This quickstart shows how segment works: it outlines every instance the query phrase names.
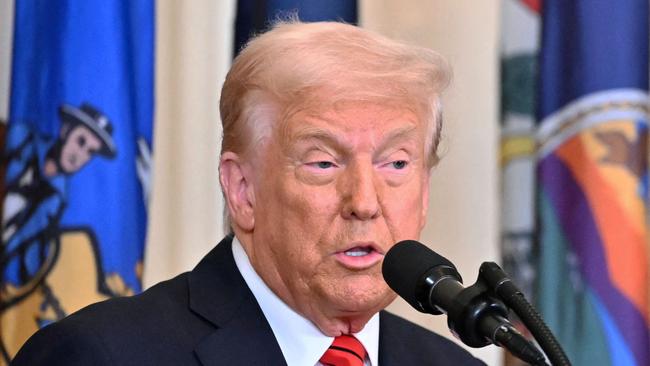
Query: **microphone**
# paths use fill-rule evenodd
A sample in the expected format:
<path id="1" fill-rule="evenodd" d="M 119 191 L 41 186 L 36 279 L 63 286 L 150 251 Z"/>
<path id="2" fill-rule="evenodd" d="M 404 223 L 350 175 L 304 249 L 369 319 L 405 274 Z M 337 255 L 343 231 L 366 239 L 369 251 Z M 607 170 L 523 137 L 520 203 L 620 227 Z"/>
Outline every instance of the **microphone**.
<path id="1" fill-rule="evenodd" d="M 472 286 L 465 288 L 462 284 L 462 278 L 450 261 L 417 241 L 407 240 L 398 243 L 386 253 L 382 267 L 382 272 L 385 280 L 392 289 L 418 311 L 437 315 L 445 313 L 448 317 L 448 325 L 453 334 L 468 346 L 477 348 L 492 344 L 506 348 L 519 358 L 534 365 L 546 365 L 544 355 L 520 333 L 513 326 L 507 319 L 508 309 L 503 303 L 491 294 L 488 287 L 480 279 Z"/>

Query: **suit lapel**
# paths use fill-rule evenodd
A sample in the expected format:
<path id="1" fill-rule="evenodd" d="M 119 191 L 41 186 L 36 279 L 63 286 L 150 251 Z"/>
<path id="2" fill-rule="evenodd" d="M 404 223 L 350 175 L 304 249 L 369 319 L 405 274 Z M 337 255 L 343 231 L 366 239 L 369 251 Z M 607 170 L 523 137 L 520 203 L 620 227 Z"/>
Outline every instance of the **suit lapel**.
<path id="1" fill-rule="evenodd" d="M 420 362 L 412 358 L 412 354 L 413 350 L 408 347 L 409 342 L 399 335 L 395 334 L 395 327 L 393 323 L 393 319 L 384 311 L 380 311 L 380 327 L 379 350 L 379 365 L 384 366 L 415 365 Z"/>
<path id="2" fill-rule="evenodd" d="M 192 311 L 215 326 L 216 330 L 196 346 L 195 353 L 204 366 L 237 364 L 256 365 L 286 365 L 279 346 L 270 327 L 253 295 L 247 286 L 236 266 L 232 254 L 232 237 L 229 236 L 213 249 L 197 266 L 191 273 L 189 279 L 189 306 Z"/>

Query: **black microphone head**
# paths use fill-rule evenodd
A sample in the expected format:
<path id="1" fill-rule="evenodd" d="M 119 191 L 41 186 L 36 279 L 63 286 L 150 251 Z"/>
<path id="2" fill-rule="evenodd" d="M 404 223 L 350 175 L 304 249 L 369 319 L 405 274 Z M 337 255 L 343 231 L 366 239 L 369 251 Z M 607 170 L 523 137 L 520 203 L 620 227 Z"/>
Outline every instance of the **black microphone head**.
<path id="1" fill-rule="evenodd" d="M 454 265 L 448 260 L 435 252 L 423 244 L 413 240 L 404 240 L 396 244 L 387 252 L 383 261 L 382 270 L 383 276 L 389 287 L 408 302 L 413 307 L 422 312 L 438 314 L 441 312 L 431 308 L 428 304 L 427 294 L 422 293 L 422 286 L 426 285 L 425 276 L 429 273 L 431 269 L 438 267 L 446 267 L 451 269 L 457 276 L 457 271 Z M 459 274 L 458 281 L 463 282 Z"/>

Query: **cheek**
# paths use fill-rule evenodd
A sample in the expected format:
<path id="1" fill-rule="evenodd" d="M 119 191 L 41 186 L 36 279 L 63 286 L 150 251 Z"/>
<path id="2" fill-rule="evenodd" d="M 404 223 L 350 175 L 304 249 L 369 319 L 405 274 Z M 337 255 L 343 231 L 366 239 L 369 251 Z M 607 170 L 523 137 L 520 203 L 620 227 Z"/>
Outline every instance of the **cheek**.
<path id="1" fill-rule="evenodd" d="M 394 233 L 396 238 L 411 239 L 417 238 L 424 224 L 425 218 L 422 214 L 424 207 L 424 200 L 423 198 L 424 192 L 421 185 L 414 185 L 405 189 L 391 190 L 388 194 L 384 201 L 384 212 L 389 225 Z"/>
<path id="2" fill-rule="evenodd" d="M 64 147 L 62 151 L 61 152 L 60 158 L 59 158 L 62 165 L 66 166 L 70 163 L 70 159 L 73 155 L 73 153 L 70 148 Z"/>
<path id="3" fill-rule="evenodd" d="M 314 270 L 314 266 L 319 264 L 324 256 L 330 251 L 331 234 L 338 212 L 337 195 L 335 191 L 310 187 L 305 187 L 298 185 L 287 185 L 276 197 L 274 206 L 281 212 L 282 217 L 277 220 L 271 220 L 267 225 L 274 225 L 273 229 L 278 237 L 291 242 L 288 255 L 296 265 L 304 267 L 301 272 Z"/>
<path id="4" fill-rule="evenodd" d="M 78 161 L 77 162 L 77 166 L 81 167 L 82 166 L 86 164 L 90 159 L 90 155 L 85 154 L 80 156 Z"/>
<path id="5" fill-rule="evenodd" d="M 283 185 L 278 185 L 278 189 L 275 190 L 274 195 L 285 217 L 293 221 L 303 222 L 307 226 L 300 226 L 299 229 L 313 229 L 308 223 L 316 224 L 325 220 L 329 220 L 336 214 L 339 207 L 339 196 L 333 185 L 319 186 L 308 185 L 294 179 L 285 179 Z"/>
<path id="6" fill-rule="evenodd" d="M 64 152 L 68 157 L 72 157 L 73 156 L 78 159 L 83 157 L 80 151 L 77 147 L 73 146 L 71 146 L 64 150 Z"/>
<path id="7" fill-rule="evenodd" d="M 284 194 L 286 205 L 283 207 L 285 219 L 285 233 L 290 233 L 297 242 L 301 256 L 306 260 L 312 260 L 317 263 L 320 257 L 328 251 L 328 247 L 330 240 L 330 233 L 333 228 L 333 222 L 337 215 L 336 193 L 332 192 L 320 190 L 313 191 L 309 189 L 291 189 Z"/>
<path id="8" fill-rule="evenodd" d="M 80 159 L 82 163 L 86 163 L 87 162 L 91 159 L 92 153 L 88 151 L 84 150 L 80 152 Z"/>
<path id="9" fill-rule="evenodd" d="M 297 181 L 291 176 L 278 176 L 272 177 L 266 176 L 274 179 L 266 179 L 262 184 L 256 194 L 255 223 L 255 231 L 260 235 L 266 237 L 273 242 L 284 243 L 283 247 L 274 249 L 277 256 L 282 256 L 284 261 L 296 262 L 302 255 L 306 260 L 322 254 L 324 237 L 328 231 L 337 212 L 337 195 L 334 190 L 321 186 L 309 186 Z"/>

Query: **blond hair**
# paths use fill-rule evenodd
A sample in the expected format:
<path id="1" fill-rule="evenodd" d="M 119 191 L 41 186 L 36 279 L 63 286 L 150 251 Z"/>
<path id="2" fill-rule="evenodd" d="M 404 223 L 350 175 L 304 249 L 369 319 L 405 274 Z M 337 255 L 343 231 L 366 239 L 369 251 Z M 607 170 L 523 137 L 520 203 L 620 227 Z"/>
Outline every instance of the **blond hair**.
<path id="1" fill-rule="evenodd" d="M 450 80 L 450 69 L 446 61 L 438 54 L 430 49 L 404 44 L 349 24 L 334 22 L 304 23 L 293 20 L 278 22 L 268 31 L 252 39 L 235 59 L 222 88 L 220 110 L 223 127 L 222 153 L 228 151 L 242 154 L 268 134 L 273 126 L 287 120 L 290 115 L 301 109 L 329 108 L 340 102 L 370 102 L 410 109 L 427 124 L 427 162 L 430 168 L 440 160 L 437 153 L 442 125 L 442 114 L 440 95 Z"/>

